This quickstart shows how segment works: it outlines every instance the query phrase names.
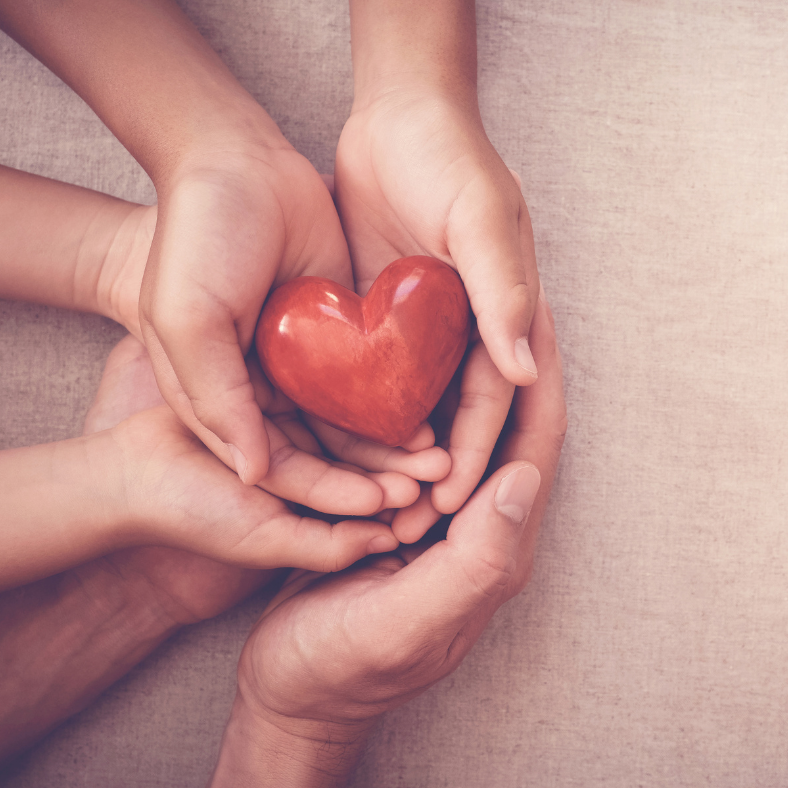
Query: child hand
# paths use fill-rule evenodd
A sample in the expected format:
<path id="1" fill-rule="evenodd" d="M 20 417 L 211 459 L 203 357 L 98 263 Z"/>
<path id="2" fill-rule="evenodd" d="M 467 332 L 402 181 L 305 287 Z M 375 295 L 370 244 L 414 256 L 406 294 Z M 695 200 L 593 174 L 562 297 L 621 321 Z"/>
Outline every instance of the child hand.
<path id="1" fill-rule="evenodd" d="M 249 353 L 246 362 L 258 406 L 271 417 L 270 406 L 278 402 L 274 426 L 287 431 L 291 440 L 303 450 L 316 454 L 325 453 L 339 461 L 374 473 L 397 473 L 422 481 L 438 481 L 448 474 L 451 464 L 448 454 L 442 449 L 434 446 L 434 436 L 428 424 L 424 424 L 403 448 L 389 448 L 353 437 L 308 416 L 302 418 L 318 441 L 304 435 L 306 431 L 297 416 L 295 406 L 272 388 L 265 378 L 254 353 Z M 140 338 L 138 301 L 140 287 L 156 223 L 157 206 L 147 207 L 139 206 L 132 209 L 119 226 L 105 258 L 99 282 L 99 299 L 105 313 L 128 328 L 135 337 Z M 295 441 L 300 434 L 300 442 Z"/>
<path id="2" fill-rule="evenodd" d="M 11 527 L 4 534 L 5 549 L 0 552 L 0 587 L 10 587 L 45 576 L 124 547 L 147 545 L 181 548 L 226 563 L 257 568 L 300 566 L 332 572 L 370 553 L 391 550 L 398 544 L 386 525 L 368 520 L 341 521 L 333 526 L 320 519 L 297 516 L 285 502 L 258 487 L 246 486 L 201 444 L 165 404 L 135 414 L 110 429 L 70 441 L 3 452 L 0 456 L 0 492 Z M 371 515 L 383 506 L 401 506 L 419 493 L 403 485 L 399 474 L 360 475 L 296 448 L 274 427 L 272 445 L 282 444 L 279 459 L 268 478 L 272 489 L 284 489 L 290 498 L 308 506 Z M 144 350 L 131 336 L 122 342 L 109 362 L 104 385 L 110 385 L 120 360 L 125 364 L 145 365 Z M 100 403 L 88 416 L 89 429 L 113 421 L 113 407 Z M 126 408 L 155 404 L 157 396 L 149 389 L 127 395 Z"/>
<path id="3" fill-rule="evenodd" d="M 162 547 L 137 547 L 117 551 L 101 558 L 97 566 L 104 568 L 114 576 L 135 584 L 140 579 L 173 626 L 192 624 L 219 614 L 244 598 L 255 589 L 274 579 L 278 570 L 258 570 L 228 565 L 188 551 Z M 156 384 L 147 353 L 142 345 L 130 336 L 114 347 L 107 361 L 98 392 L 85 420 L 83 434 L 88 435 L 111 428 L 136 413 L 165 404 Z M 128 301 L 136 315 L 137 298 Z M 147 251 L 142 259 L 142 269 L 147 255 Z"/>
<path id="4" fill-rule="evenodd" d="M 530 574 L 537 533 L 555 473 L 566 426 L 560 363 L 548 307 L 539 303 L 530 336 L 541 374 L 534 387 L 519 389 L 492 474 L 455 517 L 444 540 L 430 546 L 422 544 L 398 550 L 396 555 L 375 557 L 330 577 L 294 571 L 265 611 L 246 643 L 239 664 L 237 694 L 212 786 L 235 785 L 259 773 L 265 785 L 276 785 L 289 770 L 298 769 L 305 785 L 314 771 L 321 784 L 339 785 L 363 747 L 364 739 L 379 715 L 415 697 L 456 668 L 482 632 L 497 608 L 524 588 Z"/>
<path id="5" fill-rule="evenodd" d="M 353 112 L 344 129 L 337 150 L 335 191 L 352 256 L 357 288 L 363 295 L 385 264 L 398 257 L 411 254 L 429 254 L 454 265 L 464 280 L 478 326 L 463 367 L 459 404 L 447 444 L 453 468 L 446 478 L 434 485 L 428 499 L 435 511 L 450 514 L 462 505 L 481 478 L 508 411 L 515 385 L 528 385 L 536 379 L 536 368 L 530 359 L 526 334 L 539 288 L 528 212 L 515 180 L 492 147 L 477 116 L 447 99 L 392 92 Z"/>

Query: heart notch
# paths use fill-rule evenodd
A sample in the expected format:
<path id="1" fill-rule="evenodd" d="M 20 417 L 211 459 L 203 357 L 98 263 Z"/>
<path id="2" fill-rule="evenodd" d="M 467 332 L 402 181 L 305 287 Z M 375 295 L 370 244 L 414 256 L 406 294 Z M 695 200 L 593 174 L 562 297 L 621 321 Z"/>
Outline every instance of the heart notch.
<path id="1" fill-rule="evenodd" d="M 394 261 L 382 271 L 364 298 L 328 279 L 301 276 L 277 288 L 266 301 L 256 332 L 256 346 L 263 369 L 271 382 L 303 410 L 337 428 L 383 445 L 398 446 L 409 438 L 437 404 L 462 359 L 469 338 L 470 310 L 466 291 L 457 273 L 443 262 L 427 256 L 413 256 Z"/>

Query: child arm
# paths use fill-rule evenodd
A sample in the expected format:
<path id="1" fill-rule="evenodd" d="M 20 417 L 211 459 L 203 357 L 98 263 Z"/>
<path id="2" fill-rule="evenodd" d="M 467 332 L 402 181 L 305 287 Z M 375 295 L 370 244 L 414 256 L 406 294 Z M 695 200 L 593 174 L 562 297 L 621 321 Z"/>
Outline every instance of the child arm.
<path id="1" fill-rule="evenodd" d="M 0 297 L 101 314 L 118 321 L 139 337 L 138 301 L 140 285 L 155 223 L 156 208 L 141 206 L 88 189 L 16 170 L 0 165 Z"/>

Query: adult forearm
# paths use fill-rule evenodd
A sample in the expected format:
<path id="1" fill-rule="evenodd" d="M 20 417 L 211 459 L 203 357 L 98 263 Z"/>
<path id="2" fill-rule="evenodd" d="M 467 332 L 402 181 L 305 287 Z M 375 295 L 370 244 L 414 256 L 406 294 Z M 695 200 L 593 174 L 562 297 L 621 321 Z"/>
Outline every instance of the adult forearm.
<path id="1" fill-rule="evenodd" d="M 86 706 L 99 694 L 139 662 L 178 628 L 156 602 L 144 580 L 118 576 L 109 562 L 98 561 L 74 570 L 0 595 L 0 763 L 30 746 L 58 724 Z"/>
<path id="2" fill-rule="evenodd" d="M 353 58 L 356 106 L 362 105 L 393 89 L 424 88 L 475 100 L 476 82 L 476 40 L 475 7 L 473 0 L 438 0 L 426 3 L 419 0 L 350 0 L 352 53 Z"/>
<path id="3" fill-rule="evenodd" d="M 81 95 L 158 184 L 179 168 L 184 158 L 197 147 L 227 149 L 238 137 L 282 139 L 275 124 L 242 87 L 173 1 L 163 0 L 48 0 L 34 3 L 0 0 L 0 26 Z"/>

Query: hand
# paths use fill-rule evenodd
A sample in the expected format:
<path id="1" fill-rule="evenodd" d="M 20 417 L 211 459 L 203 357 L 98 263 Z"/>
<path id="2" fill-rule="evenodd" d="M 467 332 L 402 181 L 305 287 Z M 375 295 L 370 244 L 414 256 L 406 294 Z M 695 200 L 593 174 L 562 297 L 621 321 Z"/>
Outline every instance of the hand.
<path id="1" fill-rule="evenodd" d="M 555 473 L 566 426 L 560 360 L 547 303 L 539 299 L 529 338 L 541 373 L 533 387 L 517 390 L 510 424 L 499 445 L 493 473 L 453 519 L 445 539 L 426 550 L 421 545 L 399 550 L 397 555 L 377 557 L 331 577 L 294 571 L 266 610 L 246 644 L 239 665 L 239 689 L 213 785 L 231 784 L 245 774 L 255 774 L 257 785 L 273 784 L 278 772 L 292 767 L 311 773 L 315 785 L 334 785 L 348 771 L 369 727 L 380 714 L 410 699 L 455 669 L 481 633 L 495 610 L 524 587 L 530 575 L 537 533 Z M 299 785 L 312 785 L 307 774 Z"/>
<path id="2" fill-rule="evenodd" d="M 350 248 L 357 288 L 363 295 L 386 264 L 403 255 L 428 254 L 455 266 L 464 281 L 479 330 L 472 338 L 461 379 L 461 396 L 447 445 L 452 461 L 452 472 L 432 489 L 431 502 L 436 513 L 451 513 L 461 506 L 480 479 L 507 414 L 515 385 L 528 385 L 536 379 L 536 369 L 525 337 L 539 288 L 528 212 L 515 180 L 487 139 L 476 107 L 450 97 L 401 91 L 385 92 L 370 103 L 355 108 L 341 135 L 336 158 L 336 196 Z"/>
<path id="3" fill-rule="evenodd" d="M 121 550 L 58 575 L 0 594 L 0 661 L 6 681 L 0 682 L 0 763 L 39 740 L 56 725 L 81 710 L 179 628 L 219 614 L 271 580 L 269 593 L 274 594 L 274 582 L 284 570 L 257 571 L 223 564 L 184 550 L 161 547 L 141 547 Z M 98 392 L 85 422 L 85 435 L 111 428 L 138 411 L 163 404 L 144 348 L 129 337 L 111 353 Z"/>
<path id="4" fill-rule="evenodd" d="M 86 100 L 152 178 L 159 198 L 158 218 L 140 299 L 142 333 L 152 359 L 158 385 L 169 405 L 208 447 L 251 486 L 267 475 L 268 437 L 244 361 L 268 288 L 296 275 L 312 273 L 353 285 L 348 251 L 336 211 L 319 174 L 286 141 L 274 122 L 233 76 L 173 0 L 87 0 L 76 8 L 56 4 L 40 7 L 0 0 L 0 25 L 72 87 Z"/>
<path id="5" fill-rule="evenodd" d="M 218 562 L 189 551 L 162 547 L 138 547 L 118 551 L 98 559 L 91 567 L 74 570 L 90 576 L 101 568 L 116 578 L 116 582 L 128 584 L 136 589 L 135 594 L 140 595 L 138 580 L 142 582 L 152 600 L 169 622 L 167 628 L 195 623 L 215 616 L 239 602 L 257 588 L 276 579 L 281 571 L 247 569 Z M 119 343 L 108 358 L 98 391 L 85 420 L 83 434 L 88 435 L 113 427 L 132 415 L 165 404 L 156 384 L 147 353 L 140 343 L 129 337 Z M 137 314 L 137 298 L 126 301 Z"/>
<path id="6" fill-rule="evenodd" d="M 266 567 L 298 565 L 303 561 L 345 565 L 366 554 L 367 540 L 382 536 L 380 548 L 393 549 L 394 541 L 382 526 L 361 520 L 340 522 L 332 528 L 327 522 L 294 516 L 283 501 L 260 490 L 246 488 L 181 425 L 166 405 L 159 405 L 128 418 L 110 430 L 127 458 L 124 480 L 128 507 L 144 532 L 146 518 L 138 512 L 147 510 L 156 530 L 164 525 L 164 540 L 199 552 L 203 541 L 208 555 L 223 556 L 233 562 Z M 366 515 L 413 500 L 413 480 L 394 473 L 367 473 L 331 464 L 291 443 L 288 434 L 303 444 L 312 437 L 287 410 L 287 402 L 277 411 L 277 397 L 270 393 L 268 405 L 279 418 L 280 429 L 269 423 L 275 460 L 265 480 L 288 499 L 320 511 Z M 103 385 L 112 385 L 129 364 L 138 368 L 137 374 L 148 378 L 147 386 L 134 390 L 133 397 L 145 397 L 149 406 L 157 396 L 152 390 L 150 365 L 144 348 L 130 336 L 118 345 L 108 363 Z M 230 529 L 217 544 L 218 527 L 230 514 L 236 514 L 239 531 L 235 536 Z M 88 423 L 95 428 L 108 416 L 93 409 L 88 415 Z M 249 555 L 239 560 L 221 554 L 224 548 Z M 169 501 L 177 501 L 176 519 L 160 516 L 173 508 Z M 246 533 L 251 525 L 256 530 Z"/>
<path id="7" fill-rule="evenodd" d="M 0 551 L 0 588 L 10 587 L 46 576 L 123 547 L 150 545 L 184 549 L 227 563 L 262 569 L 296 565 L 329 572 L 341 568 L 372 552 L 389 551 L 398 545 L 387 525 L 369 520 L 344 520 L 332 525 L 322 519 L 297 515 L 287 503 L 259 488 L 246 486 L 201 444 L 165 404 L 139 412 L 107 430 L 72 440 L 0 453 L 0 491 L 10 526 L 2 536 L 6 549 Z M 363 475 L 296 448 L 280 430 L 270 426 L 276 461 L 267 477 L 272 486 L 288 490 L 288 500 L 299 500 L 315 509 L 336 507 L 337 511 L 372 515 L 379 509 L 411 502 L 417 493 L 400 483 L 418 484 L 398 474 L 387 473 Z M 130 336 L 115 351 L 122 363 L 147 364 L 144 348 Z M 100 421 L 101 407 L 89 417 L 94 430 Z M 135 393 L 131 396 L 145 400 L 134 405 L 151 404 L 149 396 Z M 114 375 L 111 361 L 105 381 Z"/>

